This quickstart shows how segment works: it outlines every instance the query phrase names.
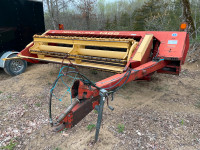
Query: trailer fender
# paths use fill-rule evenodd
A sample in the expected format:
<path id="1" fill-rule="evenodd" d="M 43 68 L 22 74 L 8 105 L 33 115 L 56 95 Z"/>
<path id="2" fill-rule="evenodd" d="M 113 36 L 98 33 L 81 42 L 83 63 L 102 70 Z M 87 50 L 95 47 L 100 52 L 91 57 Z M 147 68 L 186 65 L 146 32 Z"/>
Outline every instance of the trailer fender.
<path id="1" fill-rule="evenodd" d="M 5 60 L 4 62 L 3 58 L 9 58 L 13 56 L 11 55 L 15 55 L 19 53 L 18 52 L 8 51 L 4 53 L 3 54 L 0 59 L 0 67 L 3 68 L 4 68 L 5 64 Z"/>

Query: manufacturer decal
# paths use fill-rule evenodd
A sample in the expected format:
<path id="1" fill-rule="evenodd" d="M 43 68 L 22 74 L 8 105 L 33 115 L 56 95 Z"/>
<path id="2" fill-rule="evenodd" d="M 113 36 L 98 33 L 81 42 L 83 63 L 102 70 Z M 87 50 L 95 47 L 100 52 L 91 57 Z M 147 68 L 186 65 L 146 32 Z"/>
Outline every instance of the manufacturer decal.
<path id="1" fill-rule="evenodd" d="M 175 45 L 179 42 L 176 40 L 168 40 L 168 44 L 175 44 Z"/>
<path id="2" fill-rule="evenodd" d="M 177 37 L 179 35 L 177 33 L 173 33 L 172 35 L 173 37 Z"/>

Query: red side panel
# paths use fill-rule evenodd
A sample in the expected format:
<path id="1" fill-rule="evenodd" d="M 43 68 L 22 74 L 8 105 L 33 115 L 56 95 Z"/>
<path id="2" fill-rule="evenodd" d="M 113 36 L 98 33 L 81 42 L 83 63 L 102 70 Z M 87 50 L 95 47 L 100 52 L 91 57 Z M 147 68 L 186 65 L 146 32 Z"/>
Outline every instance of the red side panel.
<path id="1" fill-rule="evenodd" d="M 181 63 L 184 64 L 188 50 L 189 50 L 189 34 L 187 34 L 185 42 L 184 50 L 183 53 L 184 51 L 182 61 Z"/>
<path id="2" fill-rule="evenodd" d="M 32 57 L 38 58 L 37 57 L 37 55 L 36 54 L 32 54 L 29 52 L 29 48 L 33 46 L 33 44 L 31 44 L 31 45 L 27 47 L 18 54 L 25 56 Z M 39 61 L 30 59 L 23 59 L 26 60 L 27 62 L 34 63 L 39 63 Z"/>
<path id="3" fill-rule="evenodd" d="M 157 56 L 161 58 L 165 58 L 166 60 L 181 61 L 183 64 L 189 47 L 189 38 L 186 32 L 182 32 L 172 31 L 168 32 L 162 31 L 81 31 L 61 30 L 51 30 L 47 32 L 46 31 L 45 35 L 57 36 L 61 35 L 62 36 L 77 36 L 96 37 L 102 37 L 107 38 L 105 37 L 112 38 L 133 38 L 139 41 L 142 38 L 147 34 L 153 34 L 155 39 L 156 39 L 161 42 L 160 43 L 158 54 Z M 37 57 L 37 55 L 34 55 L 29 53 L 29 48 L 31 47 L 27 47 L 20 53 L 25 56 Z M 28 60 L 29 62 L 38 63 L 38 61 L 32 61 Z"/>
<path id="4" fill-rule="evenodd" d="M 174 58 L 174 59 L 183 61 L 184 55 L 183 57 L 184 53 L 186 56 L 187 52 L 185 51 L 189 44 L 188 43 L 184 43 L 186 42 L 187 32 L 173 31 L 167 31 L 169 32 L 163 31 L 83 31 L 59 30 L 50 30 L 50 31 L 45 34 L 48 35 L 60 35 L 67 36 L 65 35 L 74 36 L 78 36 L 97 37 L 102 37 L 107 38 L 105 37 L 111 38 L 109 37 L 116 38 L 129 38 L 140 39 L 146 35 L 144 34 L 153 34 L 156 39 L 160 41 L 160 45 L 159 50 L 158 57 L 161 57 L 169 59 Z"/>

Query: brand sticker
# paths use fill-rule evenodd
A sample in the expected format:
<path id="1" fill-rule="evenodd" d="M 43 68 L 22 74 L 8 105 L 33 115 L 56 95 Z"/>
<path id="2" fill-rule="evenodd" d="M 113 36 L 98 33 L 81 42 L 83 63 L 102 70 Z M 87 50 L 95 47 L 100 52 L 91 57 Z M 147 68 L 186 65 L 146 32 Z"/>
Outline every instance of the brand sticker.
<path id="1" fill-rule="evenodd" d="M 176 40 L 168 40 L 168 44 L 175 44 L 175 45 L 179 42 Z"/>
<path id="2" fill-rule="evenodd" d="M 172 35 L 173 37 L 177 37 L 179 35 L 177 33 L 173 33 Z"/>

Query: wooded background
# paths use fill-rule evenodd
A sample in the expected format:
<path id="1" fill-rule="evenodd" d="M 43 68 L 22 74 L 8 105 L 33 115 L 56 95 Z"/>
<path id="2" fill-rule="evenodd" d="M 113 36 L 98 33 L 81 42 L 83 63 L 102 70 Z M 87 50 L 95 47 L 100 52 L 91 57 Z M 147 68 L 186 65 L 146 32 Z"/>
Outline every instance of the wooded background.
<path id="1" fill-rule="evenodd" d="M 188 22 L 188 31 L 193 39 L 200 39 L 200 0 L 114 0 L 109 1 L 107 0 L 43 0 L 44 4 L 45 12 L 45 19 L 46 29 L 57 29 L 59 24 L 64 24 L 64 28 L 67 30 L 103 30 L 140 31 L 148 30 L 151 31 L 175 31 L 179 30 L 181 22 Z"/>

